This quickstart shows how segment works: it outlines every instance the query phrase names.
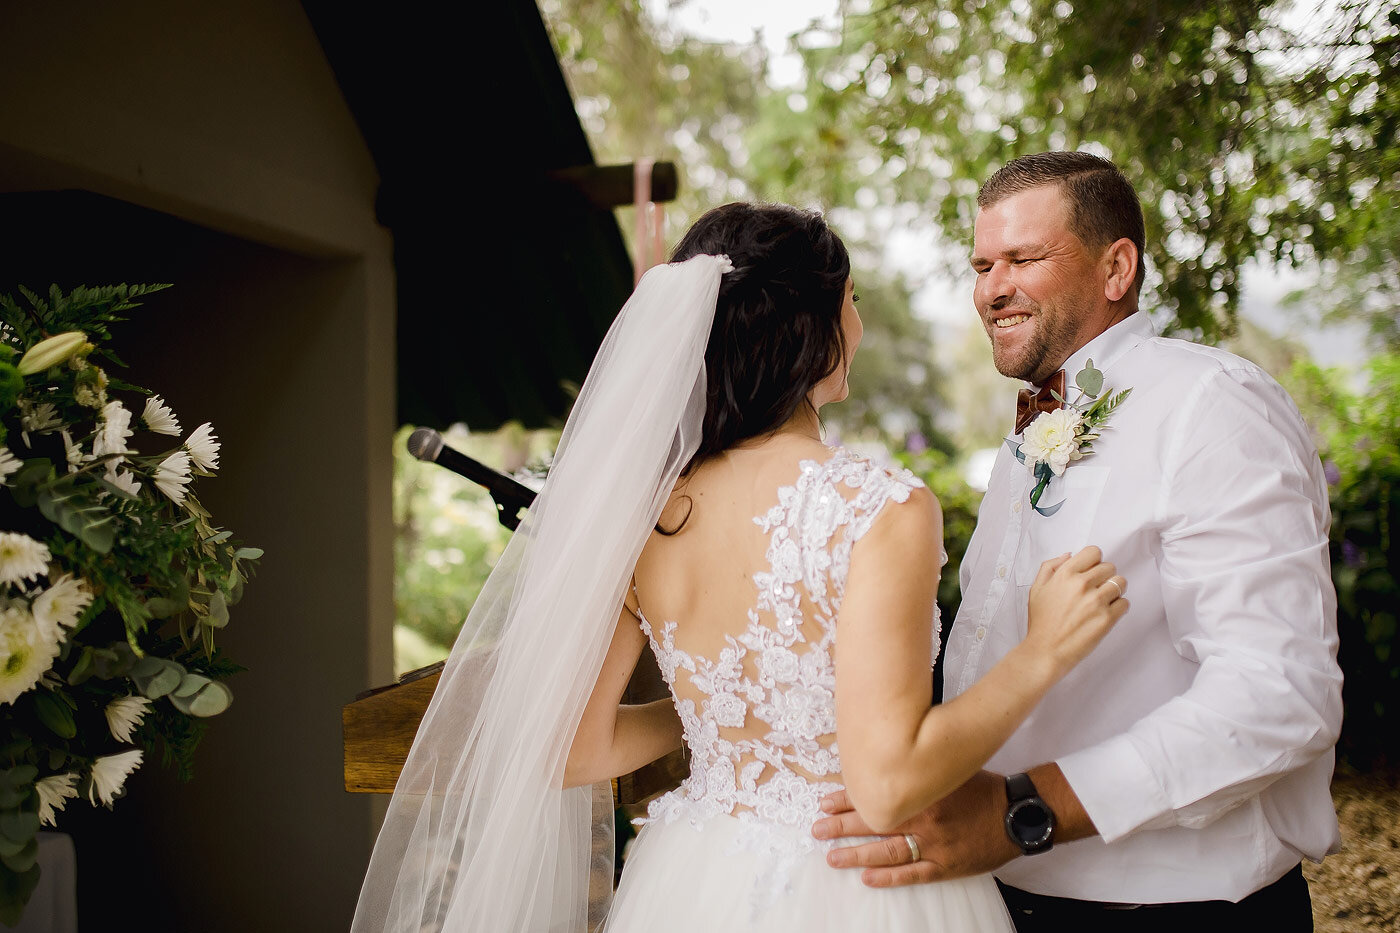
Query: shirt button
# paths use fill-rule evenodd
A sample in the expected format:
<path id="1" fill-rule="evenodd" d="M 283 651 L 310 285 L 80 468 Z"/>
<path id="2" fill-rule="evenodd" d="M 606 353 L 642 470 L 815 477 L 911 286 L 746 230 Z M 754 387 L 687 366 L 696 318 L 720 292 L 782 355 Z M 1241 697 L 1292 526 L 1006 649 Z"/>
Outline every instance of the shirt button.
<path id="1" fill-rule="evenodd" d="M 1014 500 L 1012 504 L 1011 509 L 1013 513 L 1019 513 L 1021 510 L 1021 502 L 1019 498 Z"/>
<path id="2" fill-rule="evenodd" d="M 985 626 L 979 626 L 975 632 L 975 636 L 978 641 L 982 641 L 986 634 L 986 630 Z"/>
<path id="3" fill-rule="evenodd" d="M 998 567 L 997 570 L 998 577 L 1005 578 L 1007 573 L 1007 569 L 1004 565 Z"/>

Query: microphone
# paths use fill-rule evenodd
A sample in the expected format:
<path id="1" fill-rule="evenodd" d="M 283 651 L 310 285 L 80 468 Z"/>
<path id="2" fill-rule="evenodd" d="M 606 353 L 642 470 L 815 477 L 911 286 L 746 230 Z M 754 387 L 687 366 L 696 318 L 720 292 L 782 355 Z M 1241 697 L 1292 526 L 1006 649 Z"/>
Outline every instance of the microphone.
<path id="1" fill-rule="evenodd" d="M 496 506 L 500 523 L 514 532 L 519 524 L 518 510 L 529 506 L 536 496 L 536 492 L 512 478 L 488 467 L 445 444 L 440 432 L 431 428 L 418 428 L 411 433 L 406 445 L 410 454 L 421 461 L 436 463 L 487 489 Z"/>

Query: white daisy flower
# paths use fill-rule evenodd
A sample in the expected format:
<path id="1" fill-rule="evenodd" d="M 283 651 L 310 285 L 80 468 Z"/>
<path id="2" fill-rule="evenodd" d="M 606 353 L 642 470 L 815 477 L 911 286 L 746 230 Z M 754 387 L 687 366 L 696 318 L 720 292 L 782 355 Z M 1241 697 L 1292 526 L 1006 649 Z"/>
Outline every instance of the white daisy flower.
<path id="1" fill-rule="evenodd" d="M 89 793 L 89 802 L 95 805 L 99 802 L 109 807 L 123 788 L 126 778 L 141 764 L 143 753 L 139 748 L 116 754 L 100 757 L 93 763 Z"/>
<path id="2" fill-rule="evenodd" d="M 154 481 L 158 489 L 177 504 L 183 503 L 186 493 L 185 487 L 190 481 L 191 457 L 184 449 L 172 453 L 161 462 L 155 472 Z"/>
<path id="3" fill-rule="evenodd" d="M 45 433 L 62 424 L 55 407 L 52 403 L 45 402 L 35 405 L 27 399 L 21 398 L 19 402 L 21 435 L 26 447 L 30 446 L 29 433 Z"/>
<path id="4" fill-rule="evenodd" d="M 18 458 L 6 447 L 0 446 L 0 484 L 4 484 L 8 481 L 8 477 L 23 466 L 23 461 Z"/>
<path id="5" fill-rule="evenodd" d="M 218 466 L 218 455 L 221 444 L 213 433 L 211 424 L 206 422 L 197 428 L 186 442 L 185 447 L 188 451 L 193 462 L 200 468 L 207 471 L 215 470 Z"/>
<path id="6" fill-rule="evenodd" d="M 81 444 L 73 441 L 68 431 L 64 429 L 59 432 L 65 446 L 65 456 L 70 474 L 76 472 L 82 465 L 96 459 L 93 455 L 83 451 Z"/>
<path id="7" fill-rule="evenodd" d="M 82 579 L 65 574 L 57 580 L 34 600 L 31 609 L 37 623 L 51 630 L 50 635 L 58 640 L 62 638 L 62 629 L 73 628 L 83 611 L 92 603 L 93 595 Z"/>
<path id="8" fill-rule="evenodd" d="M 12 607 L 0 611 L 0 704 L 8 704 L 35 686 L 52 665 L 59 652 L 58 639 L 48 637 L 47 627 L 39 625 L 25 608 Z"/>
<path id="9" fill-rule="evenodd" d="M 0 584 L 11 584 L 30 580 L 46 572 L 50 557 L 50 553 L 46 545 L 22 533 L 14 532 L 0 532 Z"/>
<path id="10" fill-rule="evenodd" d="M 141 485 L 133 473 L 119 469 L 113 464 L 108 467 L 104 478 L 113 485 L 134 496 L 139 496 Z"/>
<path id="11" fill-rule="evenodd" d="M 104 711 L 110 731 L 116 740 L 125 743 L 131 742 L 134 729 L 138 726 L 151 706 L 150 700 L 145 697 L 130 696 L 114 699 L 106 706 Z"/>
<path id="12" fill-rule="evenodd" d="M 115 454 L 124 454 L 128 452 L 126 442 L 132 433 L 130 428 L 131 414 L 119 401 L 110 401 L 103 407 L 100 425 L 93 442 L 93 452 L 96 458 Z"/>
<path id="13" fill-rule="evenodd" d="M 178 436 L 181 432 L 178 420 L 172 411 L 166 404 L 161 396 L 157 395 L 150 397 L 146 400 L 142 418 L 147 428 L 155 433 L 173 436 Z"/>
<path id="14" fill-rule="evenodd" d="M 66 799 L 76 798 L 78 794 L 75 784 L 79 776 L 75 773 L 68 773 L 53 775 L 40 779 L 35 785 L 39 798 L 39 816 L 41 825 L 56 826 L 55 812 L 64 810 Z"/>

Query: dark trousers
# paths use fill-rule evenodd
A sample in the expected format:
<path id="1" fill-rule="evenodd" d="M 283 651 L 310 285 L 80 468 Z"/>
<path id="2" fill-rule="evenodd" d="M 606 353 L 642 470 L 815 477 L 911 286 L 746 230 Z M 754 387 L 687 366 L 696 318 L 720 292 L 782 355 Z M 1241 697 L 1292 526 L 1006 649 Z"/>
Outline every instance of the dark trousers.
<path id="1" fill-rule="evenodd" d="M 1272 884 L 1235 903 L 1227 901 L 1210 901 L 1141 905 L 1110 904 L 1033 894 L 998 883 L 1018 933 L 1165 933 L 1213 933 L 1218 930 L 1244 933 L 1310 933 L 1314 930 L 1309 890 L 1300 865 Z"/>

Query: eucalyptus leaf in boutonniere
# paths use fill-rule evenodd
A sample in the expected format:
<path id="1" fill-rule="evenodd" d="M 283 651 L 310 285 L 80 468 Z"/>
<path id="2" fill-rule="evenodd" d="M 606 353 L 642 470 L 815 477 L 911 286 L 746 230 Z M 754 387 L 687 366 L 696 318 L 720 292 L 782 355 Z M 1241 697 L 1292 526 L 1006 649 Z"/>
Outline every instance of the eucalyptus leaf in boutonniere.
<path id="1" fill-rule="evenodd" d="M 1046 516 L 1055 514 L 1064 504 L 1064 499 L 1052 506 L 1041 507 L 1039 503 L 1052 477 L 1063 475 L 1069 464 L 1093 453 L 1093 444 L 1100 436 L 1100 430 L 1131 392 L 1131 387 L 1117 392 L 1103 390 L 1103 376 L 1090 359 L 1075 378 L 1075 384 L 1081 393 L 1073 404 L 1056 393 L 1055 397 L 1066 407 L 1054 411 L 1041 413 L 1024 431 L 1022 443 L 1012 448 L 1018 460 L 1030 470 L 1037 481 L 1030 494 L 1029 501 L 1035 511 Z"/>

